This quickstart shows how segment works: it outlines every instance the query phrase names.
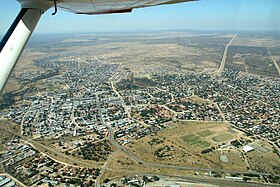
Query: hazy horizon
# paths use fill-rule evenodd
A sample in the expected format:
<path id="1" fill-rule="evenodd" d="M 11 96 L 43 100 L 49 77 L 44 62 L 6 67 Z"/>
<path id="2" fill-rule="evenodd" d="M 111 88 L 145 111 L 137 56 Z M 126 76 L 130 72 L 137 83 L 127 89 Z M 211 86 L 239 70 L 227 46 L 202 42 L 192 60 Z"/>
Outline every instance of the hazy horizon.
<path id="1" fill-rule="evenodd" d="M 152 7 L 146 8 L 136 9 L 131 13 L 89 16 L 87 15 L 76 15 L 59 9 L 55 16 L 50 16 L 54 10 L 52 8 L 45 12 L 34 33 L 62 33 L 85 32 L 96 32 L 127 31 L 150 30 L 182 29 L 203 30 L 262 30 L 266 31 L 275 30 L 280 30 L 280 1 L 276 0 L 258 0 L 260 1 L 246 0 L 226 1 L 220 0 L 203 0 L 199 1 Z M 7 30 L 20 10 L 20 4 L 16 1 L 1 1 L 0 12 L 6 18 L 1 20 L 0 32 L 0 36 L 4 34 Z"/>
<path id="2" fill-rule="evenodd" d="M 271 34 L 272 33 L 276 33 L 280 32 L 280 28 L 279 30 L 243 30 L 219 29 L 212 29 L 214 30 L 206 29 L 189 29 L 185 28 L 187 29 L 145 29 L 125 30 L 121 30 L 105 31 L 107 30 L 101 31 L 82 30 L 80 31 L 72 31 L 66 32 L 68 31 L 62 32 L 49 32 L 35 33 L 30 37 L 45 35 L 55 35 L 70 34 L 68 35 L 77 34 L 117 34 L 136 33 L 143 33 L 162 32 L 213 32 L 232 33 L 246 33 L 263 34 L 267 33 Z M 1 36 L 0 34 L 0 38 L 1 38 L 6 34 L 2 34 Z"/>

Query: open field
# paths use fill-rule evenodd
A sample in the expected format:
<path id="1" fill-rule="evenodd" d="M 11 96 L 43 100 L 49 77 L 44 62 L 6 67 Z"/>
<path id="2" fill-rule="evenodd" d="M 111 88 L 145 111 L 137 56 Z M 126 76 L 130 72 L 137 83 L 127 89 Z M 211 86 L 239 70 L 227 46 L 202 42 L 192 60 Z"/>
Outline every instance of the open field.
<path id="1" fill-rule="evenodd" d="M 227 144 L 230 140 L 241 137 L 246 138 L 242 133 L 236 130 L 235 132 L 230 131 L 231 127 L 225 123 L 203 122 L 179 122 L 175 124 L 170 123 L 168 128 L 153 135 L 148 136 L 128 145 L 127 148 L 142 159 L 148 162 L 170 164 L 175 165 L 195 167 L 202 167 L 232 169 L 233 164 L 236 170 L 242 171 L 246 171 L 246 164 L 244 164 L 244 160 L 240 158 L 237 151 L 233 149 L 225 152 L 231 152 L 235 154 L 228 158 L 231 164 L 220 164 L 220 154 L 225 154 L 218 151 L 217 147 L 223 143 Z M 212 148 L 217 149 L 206 154 L 202 154 L 202 150 Z"/>
<path id="2" fill-rule="evenodd" d="M 191 95 L 193 96 L 188 97 L 188 100 L 192 101 L 192 102 L 200 104 L 211 104 L 211 102 L 209 100 L 205 99 L 202 98 L 196 95 Z"/>
<path id="3" fill-rule="evenodd" d="M 249 145 L 255 148 L 255 150 L 247 153 L 247 157 L 249 158 L 249 162 L 251 166 L 251 168 L 259 172 L 264 172 L 276 174 L 280 175 L 280 160 L 277 154 L 273 152 L 273 149 L 272 149 L 270 144 L 265 141 L 261 140 L 259 140 Z"/>
<path id="4" fill-rule="evenodd" d="M 234 150 L 229 150 L 222 153 L 220 158 L 221 158 L 222 156 L 226 158 L 226 162 L 221 160 L 222 159 L 220 159 L 221 161 L 220 163 L 223 168 L 230 168 L 235 171 L 238 171 L 240 168 L 240 166 L 246 167 L 246 164 L 243 158 L 242 160 L 240 157 L 240 153 L 238 151 Z"/>

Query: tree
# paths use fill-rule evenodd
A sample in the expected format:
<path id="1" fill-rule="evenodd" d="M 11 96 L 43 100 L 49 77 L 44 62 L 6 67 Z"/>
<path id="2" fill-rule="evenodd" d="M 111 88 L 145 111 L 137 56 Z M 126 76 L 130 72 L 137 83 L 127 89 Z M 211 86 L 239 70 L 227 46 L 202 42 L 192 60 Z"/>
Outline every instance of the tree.
<path id="1" fill-rule="evenodd" d="M 143 181 L 146 182 L 148 181 L 148 177 L 144 175 L 142 178 Z"/>
<path id="2" fill-rule="evenodd" d="M 159 177 L 158 177 L 154 175 L 155 176 L 152 176 L 153 181 L 159 181 Z"/>
<path id="3" fill-rule="evenodd" d="M 103 183 L 107 183 L 111 180 L 109 178 L 105 178 L 103 181 Z"/>
<path id="4" fill-rule="evenodd" d="M 92 186 L 94 184 L 93 180 L 90 180 L 89 182 L 89 186 Z"/>

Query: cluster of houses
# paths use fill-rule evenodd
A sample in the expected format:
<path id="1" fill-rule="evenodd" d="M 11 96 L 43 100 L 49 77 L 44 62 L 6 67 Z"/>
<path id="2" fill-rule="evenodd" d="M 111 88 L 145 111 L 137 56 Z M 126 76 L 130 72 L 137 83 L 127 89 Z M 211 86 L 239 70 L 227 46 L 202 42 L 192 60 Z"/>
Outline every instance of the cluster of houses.
<path id="1" fill-rule="evenodd" d="M 158 105 L 151 105 L 143 106 L 139 105 L 132 108 L 131 109 L 131 114 L 135 119 L 143 121 L 144 123 L 152 126 L 155 125 L 164 123 L 172 120 L 173 114 L 169 110 L 162 106 Z"/>
<path id="2" fill-rule="evenodd" d="M 100 133 L 100 125 L 104 122 L 110 124 L 115 121 L 126 119 L 133 120 L 128 113 L 130 111 L 133 118 L 152 126 L 170 121 L 174 115 L 178 119 L 184 120 L 229 121 L 237 127 L 242 129 L 250 134 L 258 135 L 271 141 L 280 146 L 279 138 L 280 134 L 278 125 L 280 121 L 279 86 L 279 79 L 259 77 L 255 75 L 244 75 L 238 72 L 230 70 L 225 70 L 221 76 L 214 78 L 206 74 L 189 74 L 185 75 L 171 74 L 158 74 L 151 76 L 156 85 L 132 89 L 120 90 L 120 96 L 114 92 L 109 81 L 116 71 L 116 65 L 102 64 L 95 64 L 85 68 L 73 69 L 65 72 L 60 75 L 46 79 L 46 85 L 57 85 L 66 84 L 67 89 L 58 89 L 40 96 L 31 96 L 24 98 L 32 103 L 13 106 L 4 110 L 4 116 L 23 126 L 23 135 L 37 137 L 58 137 L 70 135 L 85 135 L 90 129 Z M 192 95 L 196 95 L 217 105 L 196 102 L 187 99 Z M 119 133 L 118 137 L 125 135 L 129 132 L 132 137 L 136 132 L 130 129 L 125 133 Z M 128 110 L 125 110 L 124 105 L 128 106 Z M 158 107 L 162 105 L 166 107 Z"/>
<path id="3" fill-rule="evenodd" d="M 12 175 L 16 176 L 21 179 L 24 184 L 30 185 L 38 184 L 49 183 L 54 185 L 63 183 L 66 184 L 71 184 L 90 183 L 88 182 L 94 183 L 100 171 L 98 168 L 89 168 L 73 166 L 69 166 L 55 161 L 50 158 L 43 155 L 35 150 L 31 146 L 26 144 L 19 138 L 15 138 L 6 144 L 8 151 L 4 152 L 0 155 L 0 161 L 3 162 L 6 171 Z M 0 186 L 7 187 L 16 186 L 16 183 L 9 178 L 7 178 L 0 176 Z"/>
<path id="4" fill-rule="evenodd" d="M 115 65 L 97 64 L 93 64 L 89 67 L 82 69 L 68 71 L 60 75 L 45 80 L 46 84 L 46 87 L 66 85 L 61 89 L 59 87 L 53 91 L 48 92 L 44 94 L 31 96 L 25 96 L 24 99 L 26 103 L 4 109 L 4 116 L 9 119 L 17 123 L 22 125 L 23 135 L 33 137 L 43 137 L 55 138 L 63 136 L 78 134 L 83 135 L 89 130 L 93 129 L 93 124 L 97 124 L 98 120 L 97 110 L 101 110 L 104 111 L 110 115 L 110 111 L 106 112 L 107 108 L 97 108 L 96 103 L 96 94 L 102 95 L 103 92 L 110 91 L 110 85 L 104 83 L 112 76 L 115 71 Z M 116 111 L 118 107 L 116 106 L 115 108 L 111 108 L 112 111 Z M 122 116 L 122 110 L 117 113 Z"/>
<path id="5" fill-rule="evenodd" d="M 183 101 L 185 102 L 180 102 L 172 103 L 170 107 L 170 108 L 174 108 L 174 110 L 178 111 L 177 119 L 190 120 L 194 120 L 213 121 L 221 121 L 223 120 L 221 114 L 220 114 L 218 109 L 212 105 L 207 104 L 203 103 L 198 103 L 190 101 Z"/>
<path id="6" fill-rule="evenodd" d="M 137 121 L 133 119 L 132 119 L 127 118 L 119 120 L 110 122 L 107 123 L 114 129 L 115 135 L 114 133 L 115 138 L 119 144 L 124 145 L 128 143 L 146 136 L 150 134 L 152 134 L 165 128 L 165 126 L 159 124 L 157 125 L 148 126 L 148 127 L 143 125 L 141 122 L 137 122 Z"/>
<path id="7" fill-rule="evenodd" d="M 14 164 L 32 156 L 35 155 L 36 151 L 29 146 L 21 143 L 20 138 L 16 138 L 12 140 L 5 145 L 8 149 L 8 150 L 1 153 L 0 160 L 3 161 L 4 161 L 4 167 L 8 168 L 9 167 Z"/>
<path id="8" fill-rule="evenodd" d="M 225 121 L 230 122 L 238 128 L 250 135 L 255 135 L 269 140 L 280 148 L 280 130 L 279 126 L 280 120 L 280 104 L 279 100 L 280 94 L 279 79 L 268 77 L 262 77 L 257 75 L 245 74 L 241 72 L 225 69 L 222 75 L 214 77 L 209 74 L 196 74 L 192 73 L 185 75 L 181 75 L 170 73 L 155 74 L 151 73 L 152 80 L 158 84 L 149 88 L 144 86 L 132 89 L 121 90 L 121 94 L 125 102 L 132 110 L 136 109 L 136 113 L 140 113 L 140 115 L 135 115 L 134 118 L 140 117 L 145 118 L 150 118 L 145 121 L 148 124 L 153 124 L 154 116 L 160 114 L 160 111 L 156 112 L 148 109 L 155 103 L 164 105 L 174 112 L 177 118 L 183 120 Z M 210 102 L 208 103 L 200 103 L 187 99 L 193 95 L 197 96 Z"/>

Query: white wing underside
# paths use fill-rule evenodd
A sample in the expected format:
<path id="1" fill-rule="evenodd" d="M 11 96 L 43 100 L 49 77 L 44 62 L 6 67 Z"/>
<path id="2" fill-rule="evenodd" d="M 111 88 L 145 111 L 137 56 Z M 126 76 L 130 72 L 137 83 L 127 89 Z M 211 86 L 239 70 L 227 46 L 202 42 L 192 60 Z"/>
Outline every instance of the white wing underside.
<path id="1" fill-rule="evenodd" d="M 192 1 L 194 0 L 57 0 L 57 6 L 62 9 L 73 13 L 80 14 L 104 14 L 115 13 L 130 12 L 135 8 L 140 8 L 165 4 L 172 4 Z"/>

